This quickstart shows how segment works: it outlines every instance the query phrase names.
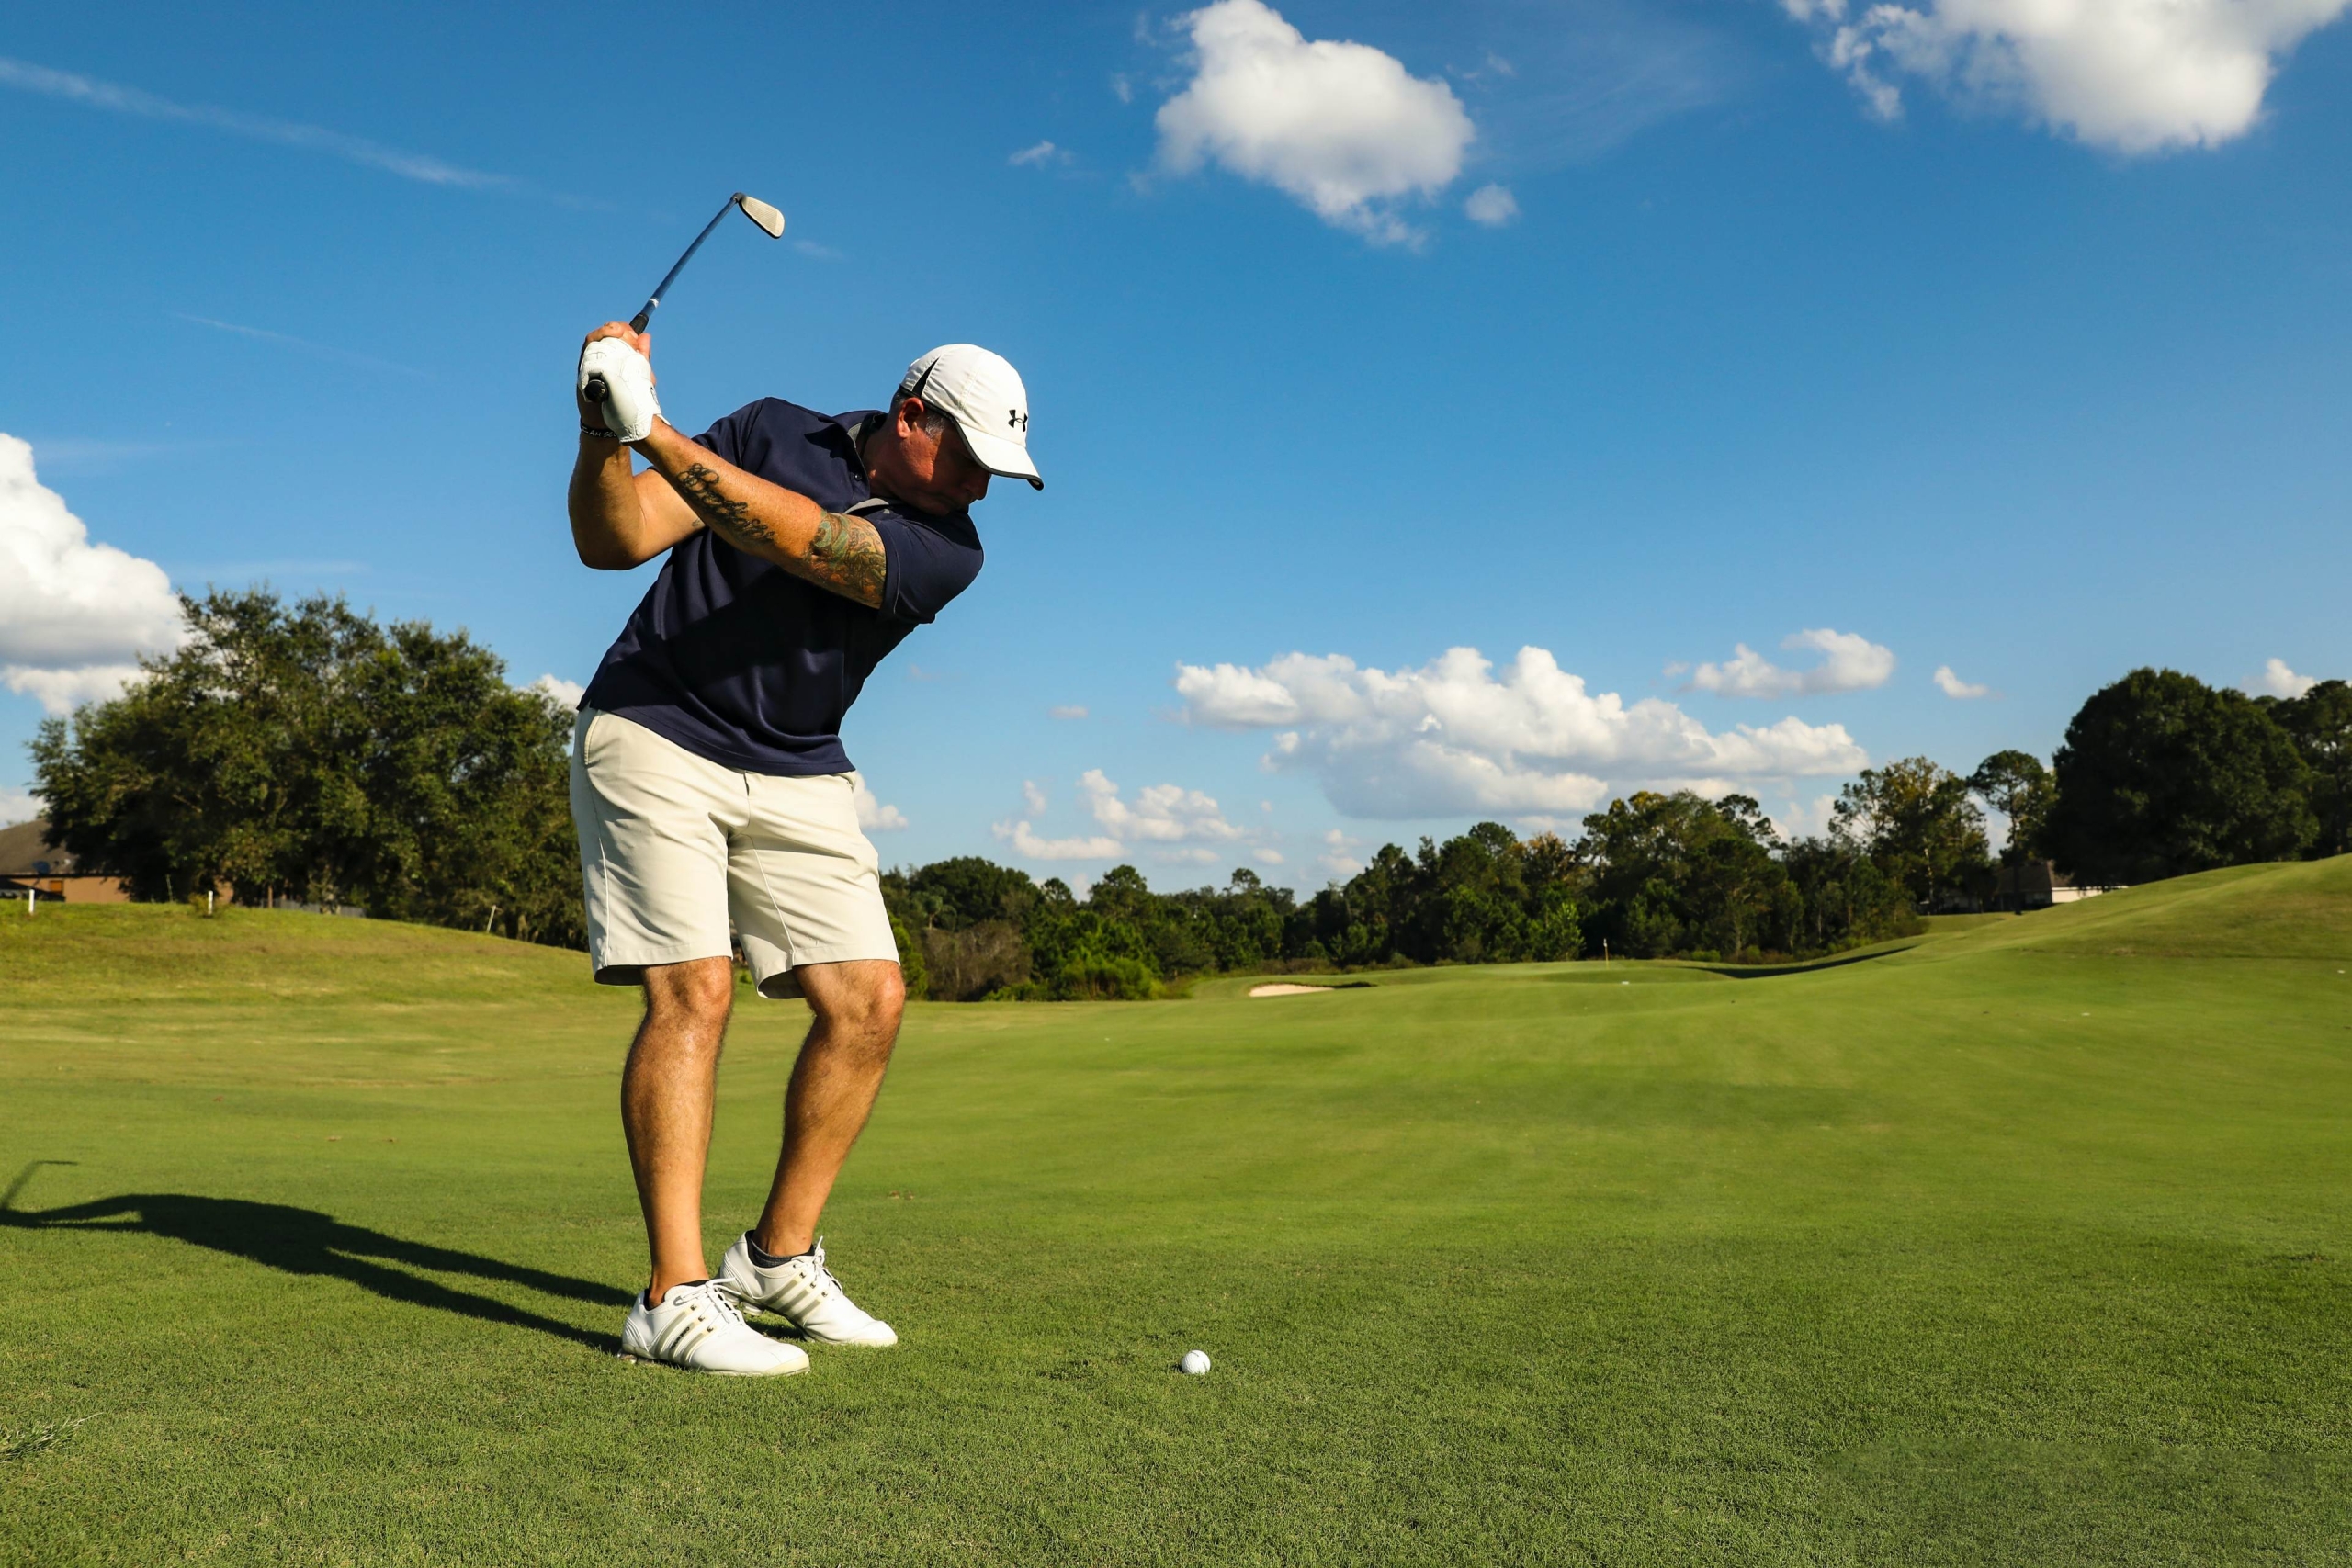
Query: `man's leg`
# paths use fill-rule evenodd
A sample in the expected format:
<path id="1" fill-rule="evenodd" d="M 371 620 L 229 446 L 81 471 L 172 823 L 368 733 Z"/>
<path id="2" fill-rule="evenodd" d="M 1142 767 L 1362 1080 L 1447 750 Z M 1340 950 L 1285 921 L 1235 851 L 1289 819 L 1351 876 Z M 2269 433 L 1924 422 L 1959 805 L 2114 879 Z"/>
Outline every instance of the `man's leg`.
<path id="1" fill-rule="evenodd" d="M 861 960 L 808 965 L 793 971 L 816 1017 L 792 1073 L 786 1097 L 782 1152 L 769 1200 L 752 1237 L 762 1251 L 785 1258 L 810 1249 L 821 1211 L 878 1094 L 899 1026 L 906 994 L 899 968 L 893 961 Z"/>
<path id="2" fill-rule="evenodd" d="M 731 961 L 722 956 L 648 967 L 643 974 L 647 1010 L 628 1058 L 622 1084 L 622 1114 L 652 1258 L 648 1294 L 656 1303 L 675 1284 L 708 1278 L 701 1225 L 701 1197 L 712 1123 L 717 1072 L 735 987 Z"/>

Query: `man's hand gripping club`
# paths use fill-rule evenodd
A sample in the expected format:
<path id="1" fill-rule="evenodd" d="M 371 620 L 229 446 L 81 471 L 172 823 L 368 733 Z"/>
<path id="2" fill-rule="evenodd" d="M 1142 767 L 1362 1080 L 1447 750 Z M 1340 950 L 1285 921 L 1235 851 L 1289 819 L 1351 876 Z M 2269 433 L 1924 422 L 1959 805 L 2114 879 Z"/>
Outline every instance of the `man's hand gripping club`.
<path id="1" fill-rule="evenodd" d="M 587 336 L 575 375 L 575 397 L 582 423 L 581 446 L 569 492 L 569 510 L 579 558 L 593 569 L 626 570 L 653 558 L 701 528 L 709 527 L 734 547 L 869 608 L 880 606 L 887 560 L 878 534 L 865 519 L 826 511 L 812 500 L 740 469 L 674 429 L 661 417 L 649 355 L 650 339 L 623 323 L 608 322 Z M 634 473 L 628 454 L 632 447 L 651 466 Z M 600 379 L 605 397 L 591 400 L 590 380 Z"/>

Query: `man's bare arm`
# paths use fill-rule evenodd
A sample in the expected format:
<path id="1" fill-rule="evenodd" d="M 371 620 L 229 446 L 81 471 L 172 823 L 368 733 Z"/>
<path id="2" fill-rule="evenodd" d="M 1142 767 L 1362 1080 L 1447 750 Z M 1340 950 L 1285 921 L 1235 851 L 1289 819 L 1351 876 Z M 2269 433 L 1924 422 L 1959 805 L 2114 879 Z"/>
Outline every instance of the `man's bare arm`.
<path id="1" fill-rule="evenodd" d="M 636 479 L 640 496 L 656 484 L 682 503 L 696 525 L 708 527 L 740 549 L 771 562 L 820 587 L 869 607 L 880 606 L 885 581 L 886 555 L 877 531 L 864 518 L 826 511 L 814 501 L 735 467 L 660 421 L 638 448 L 653 467 Z"/>
<path id="2" fill-rule="evenodd" d="M 568 493 L 568 510 L 576 549 L 582 563 L 596 570 L 628 570 L 657 557 L 702 527 L 698 517 L 663 478 L 651 471 L 633 474 L 628 449 L 618 442 L 582 434 Z"/>

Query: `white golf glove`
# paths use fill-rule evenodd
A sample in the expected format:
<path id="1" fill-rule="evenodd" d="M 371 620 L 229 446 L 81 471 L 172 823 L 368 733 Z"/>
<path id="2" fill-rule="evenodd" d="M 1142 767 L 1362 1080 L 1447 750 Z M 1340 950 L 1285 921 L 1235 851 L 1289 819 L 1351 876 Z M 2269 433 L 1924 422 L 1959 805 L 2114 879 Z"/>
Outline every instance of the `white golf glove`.
<path id="1" fill-rule="evenodd" d="M 600 410 L 605 430 L 625 443 L 645 439 L 661 412 L 649 360 L 636 349 L 616 338 L 599 338 L 586 344 L 580 357 L 576 385 L 584 399 L 592 378 L 601 378 L 605 390 Z"/>

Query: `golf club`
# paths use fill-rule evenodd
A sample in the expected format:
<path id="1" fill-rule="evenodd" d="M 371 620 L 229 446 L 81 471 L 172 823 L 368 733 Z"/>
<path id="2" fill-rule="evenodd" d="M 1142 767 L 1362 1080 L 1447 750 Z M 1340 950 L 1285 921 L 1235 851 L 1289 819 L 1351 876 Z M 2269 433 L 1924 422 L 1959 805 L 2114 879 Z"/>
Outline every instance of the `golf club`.
<path id="1" fill-rule="evenodd" d="M 641 333 L 674 279 L 731 208 L 740 208 L 743 214 L 772 238 L 781 238 L 786 220 L 777 208 L 739 191 L 733 194 L 663 276 L 644 305 L 630 321 L 631 331 Z M 590 378 L 585 391 L 591 400 L 601 403 L 606 391 L 601 377 Z"/>

